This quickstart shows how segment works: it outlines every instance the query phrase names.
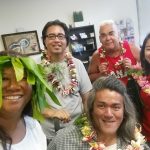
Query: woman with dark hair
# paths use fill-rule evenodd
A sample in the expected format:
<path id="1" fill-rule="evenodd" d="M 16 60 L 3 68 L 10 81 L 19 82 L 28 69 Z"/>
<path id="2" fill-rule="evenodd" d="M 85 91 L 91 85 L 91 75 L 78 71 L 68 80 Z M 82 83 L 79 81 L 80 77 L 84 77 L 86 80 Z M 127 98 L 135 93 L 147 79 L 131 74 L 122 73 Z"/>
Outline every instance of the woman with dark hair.
<path id="1" fill-rule="evenodd" d="M 59 130 L 57 135 L 52 141 L 49 145 L 48 149 L 59 150 L 63 149 L 76 150 L 82 149 L 83 150 L 124 150 L 141 150 L 148 149 L 145 144 L 144 136 L 140 132 L 140 124 L 138 127 L 136 124 L 136 116 L 134 106 L 131 101 L 128 95 L 125 87 L 121 81 L 112 76 L 107 77 L 102 77 L 97 79 L 93 84 L 93 88 L 90 93 L 87 103 L 87 117 L 84 115 L 77 119 L 75 123 L 75 126 L 71 126 L 66 129 Z"/>
<path id="2" fill-rule="evenodd" d="M 141 61 L 141 65 L 143 69 L 145 75 L 149 75 L 150 73 L 150 55 L 149 57 L 150 53 L 150 33 L 149 33 L 144 40 L 141 50 L 140 57 Z"/>
<path id="3" fill-rule="evenodd" d="M 49 91 L 50 95 L 55 98 L 55 102 L 59 104 L 55 96 L 51 91 L 43 78 L 42 70 L 32 59 L 28 57 L 24 57 L 19 54 L 14 52 L 5 51 L 0 53 L 0 149 L 3 150 L 46 150 L 47 146 L 46 140 L 46 136 L 44 134 L 38 121 L 32 118 L 32 116 L 40 121 L 44 119 L 41 113 L 44 108 L 47 104 L 45 100 L 44 92 Z"/>
<path id="4" fill-rule="evenodd" d="M 140 110 L 138 113 L 140 117 L 140 122 L 142 125 L 142 129 L 143 135 L 145 135 L 148 144 L 150 147 L 150 32 L 145 38 L 142 46 L 140 54 L 141 64 L 143 70 L 142 73 L 136 72 L 132 73 L 132 78 L 129 83 L 130 84 L 128 90 L 129 88 L 129 93 L 131 96 L 134 102 L 139 102 L 135 104 L 138 110 Z M 141 109 L 138 109 L 139 108 Z"/>

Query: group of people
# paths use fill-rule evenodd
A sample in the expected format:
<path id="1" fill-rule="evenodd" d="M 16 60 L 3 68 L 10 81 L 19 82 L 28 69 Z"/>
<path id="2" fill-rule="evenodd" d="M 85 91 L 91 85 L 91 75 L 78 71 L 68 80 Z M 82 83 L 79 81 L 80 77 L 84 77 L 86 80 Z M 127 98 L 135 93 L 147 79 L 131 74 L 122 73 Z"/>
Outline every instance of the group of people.
<path id="1" fill-rule="evenodd" d="M 87 72 L 82 62 L 72 56 L 68 48 L 69 42 L 69 30 L 65 23 L 58 20 L 47 22 L 44 27 L 42 33 L 43 44 L 45 49 L 40 64 L 35 64 L 30 58 L 21 56 L 19 54 L 10 52 L 0 53 L 0 84 L 1 88 L 0 97 L 0 138 L 1 142 L 0 146 L 5 150 L 21 150 L 25 149 L 54 150 L 90 150 L 112 150 L 116 149 L 129 150 L 145 150 L 149 149 L 150 143 L 150 115 L 149 110 L 150 104 L 148 100 L 150 96 L 150 80 L 149 76 L 150 72 L 150 34 L 146 37 L 141 50 L 133 44 L 120 40 L 116 25 L 113 21 L 105 21 L 101 23 L 99 33 L 100 41 L 102 45 L 93 55 Z M 142 70 L 137 70 L 136 66 L 141 63 Z M 140 115 L 137 111 L 140 106 Z M 36 118 L 40 123 L 34 119 L 32 117 Z M 140 83 L 145 80 L 144 84 Z M 143 116 L 139 118 L 136 116 Z"/>

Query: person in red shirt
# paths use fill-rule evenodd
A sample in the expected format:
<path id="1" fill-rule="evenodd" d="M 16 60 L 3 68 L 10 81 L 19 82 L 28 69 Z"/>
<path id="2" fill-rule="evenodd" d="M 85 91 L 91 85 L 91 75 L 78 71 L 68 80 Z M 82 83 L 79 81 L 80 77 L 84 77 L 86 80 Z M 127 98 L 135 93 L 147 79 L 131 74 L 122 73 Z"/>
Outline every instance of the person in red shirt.
<path id="1" fill-rule="evenodd" d="M 119 37 L 119 33 L 118 32 L 117 27 L 113 21 L 111 20 L 107 20 L 105 21 L 104 21 L 100 24 L 99 37 L 101 44 L 102 44 L 100 48 L 96 51 L 94 53 L 92 57 L 89 65 L 88 72 L 90 79 L 92 82 L 96 80 L 97 78 L 101 76 L 114 75 L 118 78 L 121 79 L 126 85 L 128 80 L 126 70 L 133 67 L 133 65 L 136 65 L 139 60 L 140 60 L 139 55 L 140 48 L 136 47 L 132 42 L 132 44 L 125 41 L 122 42 Z"/>
<path id="2" fill-rule="evenodd" d="M 128 90 L 130 95 L 131 95 L 134 102 L 136 102 L 136 104 L 138 115 L 140 120 L 139 120 L 142 125 L 142 131 L 145 136 L 147 140 L 148 145 L 150 146 L 150 32 L 146 37 L 143 43 L 140 54 L 141 64 L 143 70 L 143 74 L 139 75 L 140 74 L 136 72 L 132 74 L 133 79 L 129 81 L 129 85 L 127 86 L 129 90 Z"/>

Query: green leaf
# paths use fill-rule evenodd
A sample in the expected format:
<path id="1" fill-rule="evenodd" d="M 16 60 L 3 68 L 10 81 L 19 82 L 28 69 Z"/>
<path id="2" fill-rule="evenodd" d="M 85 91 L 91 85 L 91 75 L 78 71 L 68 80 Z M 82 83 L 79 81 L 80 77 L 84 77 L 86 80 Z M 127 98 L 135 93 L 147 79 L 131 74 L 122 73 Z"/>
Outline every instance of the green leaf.
<path id="1" fill-rule="evenodd" d="M 35 83 L 35 76 L 31 73 L 28 71 L 27 72 L 27 82 L 32 85 L 36 84 Z"/>
<path id="2" fill-rule="evenodd" d="M 52 92 L 48 89 L 46 89 L 46 91 L 51 98 L 57 105 L 61 106 L 60 102 L 59 101 L 53 92 Z"/>
<path id="3" fill-rule="evenodd" d="M 22 57 L 24 58 L 20 58 L 22 62 L 25 66 L 29 70 L 36 76 L 37 76 L 43 87 L 44 85 L 46 88 L 47 93 L 48 93 L 51 98 L 56 104 L 61 105 L 58 99 L 52 91 L 52 89 L 48 84 L 46 81 L 45 79 L 44 81 L 43 72 L 41 72 L 42 70 L 40 66 L 41 65 L 36 65 L 36 64 L 33 59 L 26 57 Z"/>
<path id="4" fill-rule="evenodd" d="M 0 109 L 2 105 L 2 68 L 0 66 Z"/>
<path id="5" fill-rule="evenodd" d="M 75 125 L 79 126 L 83 126 L 87 124 L 88 122 L 87 115 L 84 113 L 80 115 L 74 122 Z"/>
<path id="6" fill-rule="evenodd" d="M 40 106 L 36 104 L 37 102 L 36 97 L 34 94 L 35 97 L 33 97 L 32 102 L 33 115 L 33 119 L 34 118 L 40 121 L 40 122 L 44 121 L 44 117 L 41 113 L 41 110 L 37 107 Z"/>
<path id="7" fill-rule="evenodd" d="M 23 79 L 24 75 L 24 67 L 19 59 L 20 58 L 16 58 L 12 57 L 11 60 L 13 67 L 15 71 L 17 81 L 19 81 Z"/>
<path id="8" fill-rule="evenodd" d="M 0 61 L 0 65 L 2 64 L 6 64 L 4 63 L 11 61 L 10 56 L 1 56 Z"/>
<path id="9" fill-rule="evenodd" d="M 46 90 L 47 92 L 52 99 L 56 104 L 60 105 L 60 104 L 57 98 L 53 92 L 51 87 L 48 84 L 44 78 L 44 73 L 42 68 L 41 65 L 37 65 L 30 57 L 19 57 L 5 56 L 1 56 L 0 59 L 0 98 L 0 107 L 2 104 L 2 70 L 5 66 L 6 63 L 12 64 L 15 71 L 15 74 L 18 82 L 19 81 L 24 77 L 24 70 L 27 70 L 27 82 L 32 85 L 35 85 L 33 86 L 32 101 L 31 99 L 33 110 L 33 117 L 41 121 L 45 119 L 44 118 L 41 113 L 44 108 L 46 107 L 50 107 L 46 100 L 45 95 Z"/>
<path id="10" fill-rule="evenodd" d="M 144 74 L 143 73 L 143 71 L 138 69 L 129 69 L 127 72 L 128 77 L 129 76 L 133 74 L 140 75 Z"/>
<path id="11" fill-rule="evenodd" d="M 41 72 L 41 68 L 37 67 L 39 66 L 35 64 L 35 63 L 31 58 L 23 57 L 24 58 L 20 58 L 22 62 L 29 71 L 30 69 L 30 73 L 31 72 L 36 76 L 37 76 L 43 85 L 45 85 L 49 90 L 49 86 L 48 85 L 44 79 L 42 75 L 44 73 Z"/>

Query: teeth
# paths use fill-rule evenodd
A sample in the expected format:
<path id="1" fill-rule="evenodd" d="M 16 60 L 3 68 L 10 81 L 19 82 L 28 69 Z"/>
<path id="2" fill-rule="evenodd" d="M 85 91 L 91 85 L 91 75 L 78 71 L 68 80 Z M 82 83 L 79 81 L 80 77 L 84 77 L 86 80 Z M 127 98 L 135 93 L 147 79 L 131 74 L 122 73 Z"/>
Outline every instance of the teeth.
<path id="1" fill-rule="evenodd" d="M 16 100 L 22 97 L 20 96 L 8 96 L 4 97 L 5 99 L 12 100 Z"/>
<path id="2" fill-rule="evenodd" d="M 103 121 L 106 123 L 112 123 L 114 121 Z"/>

